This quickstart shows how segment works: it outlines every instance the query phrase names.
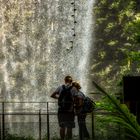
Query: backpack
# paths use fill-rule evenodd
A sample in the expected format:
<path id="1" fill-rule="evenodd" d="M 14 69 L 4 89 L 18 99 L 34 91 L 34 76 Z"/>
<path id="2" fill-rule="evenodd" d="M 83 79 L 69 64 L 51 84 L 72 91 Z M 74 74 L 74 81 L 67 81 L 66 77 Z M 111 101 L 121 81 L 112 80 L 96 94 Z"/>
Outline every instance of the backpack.
<path id="1" fill-rule="evenodd" d="M 65 111 L 65 112 L 69 111 L 67 112 L 72 111 L 71 109 L 73 108 L 73 97 L 71 92 L 72 86 L 71 86 L 67 88 L 66 89 L 65 85 L 62 85 L 62 90 L 58 99 L 58 104 L 60 112 L 61 111 Z"/>
<path id="2" fill-rule="evenodd" d="M 91 97 L 85 96 L 83 106 L 82 112 L 85 113 L 89 113 L 93 112 L 94 108 L 95 110 L 95 104 L 96 106 L 95 102 L 90 98 Z"/>
<path id="3" fill-rule="evenodd" d="M 79 99 L 77 95 L 75 98 L 75 108 L 76 112 L 86 113 L 90 113 L 93 112 L 94 108 L 95 110 L 95 105 L 96 105 L 94 101 L 89 97 L 84 94 L 84 93 L 80 91 L 80 93 L 78 94 L 82 95 L 82 98 L 83 102 L 81 107 L 79 104 Z"/>

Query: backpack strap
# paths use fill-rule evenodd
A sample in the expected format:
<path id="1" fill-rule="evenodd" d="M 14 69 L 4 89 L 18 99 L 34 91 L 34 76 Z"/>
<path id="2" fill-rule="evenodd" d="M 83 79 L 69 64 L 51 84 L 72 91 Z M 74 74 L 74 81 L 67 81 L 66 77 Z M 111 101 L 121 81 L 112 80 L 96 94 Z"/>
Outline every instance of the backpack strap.
<path id="1" fill-rule="evenodd" d="M 69 90 L 70 87 L 67 88 L 65 85 L 62 85 L 62 90 Z"/>
<path id="2" fill-rule="evenodd" d="M 62 89 L 65 90 L 71 90 L 73 86 L 69 86 L 68 88 L 64 85 L 62 85 Z"/>
<path id="3" fill-rule="evenodd" d="M 62 85 L 62 89 L 66 90 L 64 89 L 66 88 L 65 85 Z"/>
<path id="4" fill-rule="evenodd" d="M 80 90 L 81 95 L 82 94 L 84 100 L 86 97 L 86 95 L 82 92 Z"/>

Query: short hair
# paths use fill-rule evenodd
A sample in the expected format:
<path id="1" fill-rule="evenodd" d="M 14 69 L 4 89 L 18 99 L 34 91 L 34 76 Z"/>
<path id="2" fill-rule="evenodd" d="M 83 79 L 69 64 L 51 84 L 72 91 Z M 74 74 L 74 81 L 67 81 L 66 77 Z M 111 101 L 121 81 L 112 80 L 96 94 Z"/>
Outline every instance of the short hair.
<path id="1" fill-rule="evenodd" d="M 72 77 L 68 75 L 69 76 L 67 76 L 64 78 L 65 82 L 72 82 Z"/>

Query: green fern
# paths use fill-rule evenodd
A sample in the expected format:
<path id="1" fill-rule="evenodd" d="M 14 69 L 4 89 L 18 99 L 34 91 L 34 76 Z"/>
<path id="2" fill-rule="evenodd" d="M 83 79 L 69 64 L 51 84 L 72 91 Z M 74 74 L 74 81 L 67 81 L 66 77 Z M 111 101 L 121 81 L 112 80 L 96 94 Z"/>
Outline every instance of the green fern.
<path id="1" fill-rule="evenodd" d="M 93 81 L 94 86 L 101 92 L 99 93 L 101 93 L 107 97 L 114 107 L 113 113 L 115 113 L 115 115 L 113 115 L 113 119 L 114 117 L 113 121 L 119 124 L 125 128 L 126 130 L 125 132 L 127 136 L 135 140 L 140 140 L 140 126 L 137 121 L 136 119 L 136 115 L 135 117 L 132 113 L 131 114 L 128 108 L 125 104 L 121 104 L 113 95 L 111 95 L 108 93 L 95 82 Z"/>

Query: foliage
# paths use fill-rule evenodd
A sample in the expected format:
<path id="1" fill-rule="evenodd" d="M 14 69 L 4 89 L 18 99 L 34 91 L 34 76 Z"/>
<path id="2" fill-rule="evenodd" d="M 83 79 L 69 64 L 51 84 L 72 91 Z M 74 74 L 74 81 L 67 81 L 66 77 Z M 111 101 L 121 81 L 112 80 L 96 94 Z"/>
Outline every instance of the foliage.
<path id="1" fill-rule="evenodd" d="M 108 98 L 110 102 L 113 107 L 113 111 L 112 108 L 110 111 L 115 114 L 113 116 L 114 119 L 112 121 L 117 123 L 124 127 L 125 128 L 125 132 L 127 136 L 135 140 L 140 140 L 140 126 L 137 121 L 135 116 L 131 113 L 130 112 L 126 105 L 125 104 L 121 104 L 116 98 L 108 93 L 95 82 L 93 81 L 94 86 L 104 95 Z"/>
<path id="2" fill-rule="evenodd" d="M 100 139 L 109 140 L 124 140 L 124 135 L 122 130 L 121 132 L 120 126 L 111 120 L 113 120 L 113 116 L 112 118 L 111 114 L 107 113 L 109 114 L 100 114 L 96 115 L 95 120 L 96 124 L 95 122 L 95 136 L 96 140 L 102 140 Z"/>
<path id="3" fill-rule="evenodd" d="M 51 140 L 60 140 L 60 138 L 56 137 L 52 137 Z M 48 138 L 47 134 L 41 139 L 43 140 L 47 140 Z"/>
<path id="4" fill-rule="evenodd" d="M 28 137 L 23 136 L 19 136 L 15 134 L 7 134 L 5 138 L 5 140 L 36 140 L 34 138 L 30 136 Z"/>
<path id="5" fill-rule="evenodd" d="M 136 9 L 137 5 L 135 0 L 126 0 L 128 1 L 122 0 L 115 1 L 113 0 L 96 0 L 95 7 L 94 6 L 95 26 L 94 24 L 95 30 L 95 41 L 93 59 L 93 63 L 92 68 L 94 79 L 99 82 L 103 85 L 105 85 L 105 88 L 109 88 L 111 90 L 115 90 L 110 87 L 114 87 L 117 89 L 117 87 L 116 80 L 120 80 L 123 75 L 130 74 L 136 75 L 139 74 L 140 68 L 139 60 L 140 60 L 139 44 L 140 40 L 140 22 L 139 13 L 137 13 Z"/>
<path id="6" fill-rule="evenodd" d="M 7 131 L 6 130 L 6 135 L 5 140 L 35 140 L 33 137 L 29 136 L 20 136 L 16 134 L 11 134 Z M 47 134 L 45 134 L 42 139 L 43 140 L 47 140 L 48 138 Z M 50 138 L 53 140 L 59 140 L 59 138 L 55 137 Z"/>

